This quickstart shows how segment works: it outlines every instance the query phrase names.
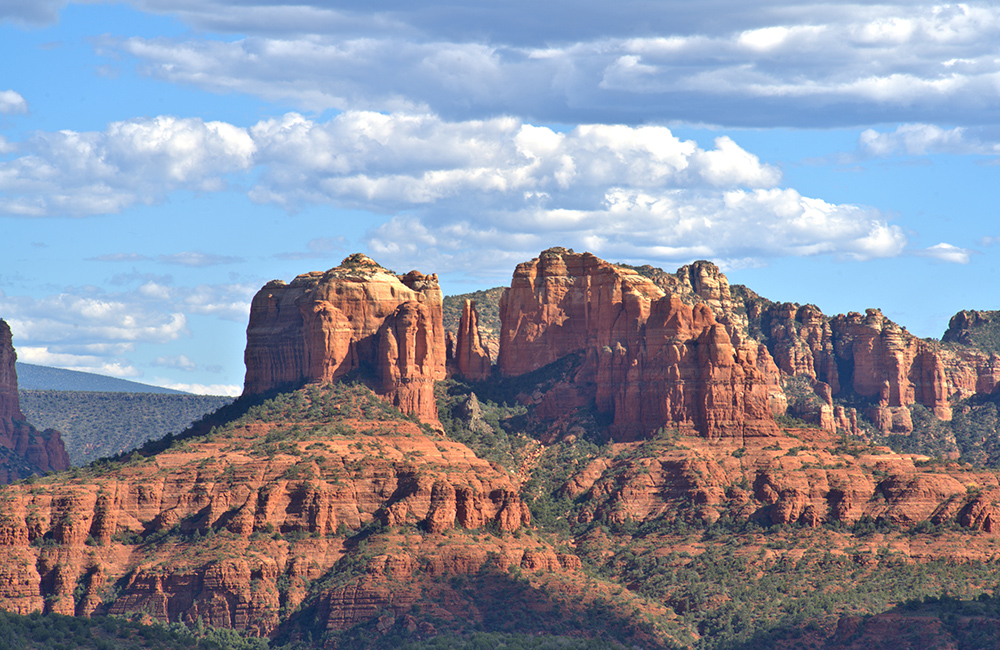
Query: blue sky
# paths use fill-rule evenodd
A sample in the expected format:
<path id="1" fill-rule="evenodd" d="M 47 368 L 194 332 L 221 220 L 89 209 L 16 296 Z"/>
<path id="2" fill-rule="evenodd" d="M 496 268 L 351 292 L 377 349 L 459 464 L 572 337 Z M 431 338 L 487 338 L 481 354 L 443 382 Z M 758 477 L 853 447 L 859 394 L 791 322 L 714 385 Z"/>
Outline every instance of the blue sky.
<path id="1" fill-rule="evenodd" d="M 266 281 L 335 266 L 349 253 L 361 250 L 395 271 L 438 272 L 445 294 L 508 284 L 514 265 L 555 244 L 590 251 L 610 261 L 653 264 L 670 270 L 698 258 L 716 261 L 731 278 L 772 299 L 816 304 L 828 315 L 876 307 L 920 337 L 940 337 L 956 310 L 998 308 L 996 192 L 1000 143 L 1000 10 L 987 3 L 958 4 L 689 1 L 555 2 L 270 2 L 266 0 L 137 0 L 119 3 L 0 0 L 0 317 L 10 322 L 21 361 L 108 374 L 198 392 L 234 394 L 241 390 L 248 300 Z"/>

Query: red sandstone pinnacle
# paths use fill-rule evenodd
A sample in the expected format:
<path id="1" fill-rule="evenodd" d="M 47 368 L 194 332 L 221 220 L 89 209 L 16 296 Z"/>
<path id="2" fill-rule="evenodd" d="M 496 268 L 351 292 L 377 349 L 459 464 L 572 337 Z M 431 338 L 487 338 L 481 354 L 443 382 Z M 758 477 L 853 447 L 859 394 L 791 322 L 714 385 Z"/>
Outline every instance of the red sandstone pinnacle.
<path id="1" fill-rule="evenodd" d="M 970 370 L 956 357 L 961 356 L 934 343 L 919 339 L 885 317 L 877 310 L 869 309 L 864 316 L 854 312 L 831 319 L 837 357 L 853 362 L 853 390 L 860 395 L 879 396 L 879 403 L 869 414 L 883 431 L 906 432 L 912 430 L 908 409 L 902 409 L 914 403 L 924 404 L 940 419 L 951 420 L 952 412 L 949 398 L 954 392 L 965 398 L 977 391 L 980 374 L 989 373 L 988 364 L 972 362 L 983 369 L 971 370 L 976 379 L 964 379 Z M 992 388 L 993 382 L 984 382 Z"/>
<path id="2" fill-rule="evenodd" d="M 436 275 L 424 275 L 414 270 L 399 277 L 363 255 L 356 254 L 346 258 L 340 266 L 325 272 L 313 272 L 297 276 L 290 284 L 275 280 L 265 285 L 252 300 L 245 355 L 246 371 L 244 394 L 259 394 L 286 384 L 337 380 L 351 371 L 365 366 L 381 379 L 375 390 L 406 412 L 432 423 L 438 422 L 432 391 L 433 381 L 445 378 L 446 347 L 442 319 L 442 296 Z"/>
<path id="3" fill-rule="evenodd" d="M 481 338 L 478 323 L 478 314 L 475 301 L 465 300 L 456 339 L 456 347 L 454 355 L 458 373 L 470 380 L 477 381 L 489 378 L 491 370 L 491 360 L 488 351 Z"/>
<path id="4" fill-rule="evenodd" d="M 724 325 L 717 323 L 710 305 L 703 301 L 692 307 L 677 294 L 666 295 L 652 280 L 584 253 L 557 248 L 545 251 L 536 259 L 519 265 L 500 305 L 502 325 L 499 370 L 506 376 L 519 376 L 576 352 L 586 352 L 585 366 L 577 376 L 576 394 L 595 398 L 599 411 L 613 414 L 612 436 L 617 440 L 638 440 L 665 426 L 691 430 L 711 439 L 777 435 L 779 431 L 773 417 L 774 405 L 782 396 L 777 368 L 764 346 L 734 340 Z M 570 407 L 580 400 L 558 399 Z"/>
<path id="5" fill-rule="evenodd" d="M 379 332 L 377 365 L 381 372 L 381 383 L 377 392 L 405 413 L 416 416 L 426 422 L 437 423 L 437 412 L 434 394 L 434 380 L 443 378 L 438 357 L 439 348 L 435 351 L 432 332 L 442 328 L 439 311 L 436 324 L 433 309 L 419 302 L 413 301 L 401 304 L 384 322 Z"/>

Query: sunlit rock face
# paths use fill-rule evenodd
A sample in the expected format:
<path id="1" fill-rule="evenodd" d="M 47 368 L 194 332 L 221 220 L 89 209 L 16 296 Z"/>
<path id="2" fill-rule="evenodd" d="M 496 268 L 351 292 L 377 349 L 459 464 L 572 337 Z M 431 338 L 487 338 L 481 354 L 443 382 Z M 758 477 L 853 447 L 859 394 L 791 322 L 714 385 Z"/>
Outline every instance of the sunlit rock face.
<path id="1" fill-rule="evenodd" d="M 778 435 L 773 413 L 783 402 L 778 370 L 764 345 L 745 340 L 736 329 L 718 323 L 712 307 L 723 311 L 723 300 L 728 301 L 728 284 L 702 282 L 709 269 L 688 273 L 677 289 L 627 268 L 614 265 L 589 254 L 554 247 L 518 267 L 500 305 L 502 325 L 498 367 L 503 376 L 520 376 L 574 353 L 583 353 L 585 360 L 572 385 L 562 387 L 559 402 L 569 408 L 593 398 L 599 411 L 613 415 L 612 436 L 619 440 L 636 440 L 666 425 L 692 431 L 711 439 Z"/>
<path id="2" fill-rule="evenodd" d="M 404 411 L 429 422 L 436 422 L 437 413 L 433 395 L 433 381 L 445 378 L 446 349 L 442 319 L 442 296 L 436 275 L 424 275 L 414 270 L 405 275 L 396 275 L 362 254 L 350 255 L 340 266 L 325 272 L 313 272 L 300 275 L 288 284 L 278 280 L 269 282 L 253 298 L 247 332 L 245 394 L 260 394 L 283 385 L 336 380 L 356 370 L 373 379 L 375 390 Z"/>

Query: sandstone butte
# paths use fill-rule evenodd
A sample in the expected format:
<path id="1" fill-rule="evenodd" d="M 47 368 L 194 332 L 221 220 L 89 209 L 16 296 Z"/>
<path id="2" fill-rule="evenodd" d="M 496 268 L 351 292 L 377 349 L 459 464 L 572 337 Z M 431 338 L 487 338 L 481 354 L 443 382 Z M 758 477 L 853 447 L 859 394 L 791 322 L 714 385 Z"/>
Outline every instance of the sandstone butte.
<path id="1" fill-rule="evenodd" d="M 850 441 L 860 416 L 833 407 L 832 396 L 850 391 L 871 398 L 871 413 L 886 430 L 905 431 L 907 407 L 917 402 L 948 418 L 948 398 L 994 390 L 996 355 L 916 339 L 875 311 L 828 318 L 814 307 L 772 303 L 729 283 L 711 263 L 697 262 L 671 275 L 648 267 L 634 269 L 563 249 L 551 249 L 518 267 L 501 303 L 502 324 L 497 373 L 487 374 L 473 304 L 466 305 L 449 364 L 441 318 L 441 293 L 434 275 L 391 273 L 363 256 L 352 256 L 336 269 L 269 283 L 254 297 L 247 334 L 245 396 L 176 440 L 120 460 L 9 485 L 0 491 L 0 607 L 15 612 L 143 614 L 159 621 L 203 622 L 259 635 L 291 633 L 301 616 L 326 633 L 368 624 L 374 635 L 395 632 L 425 639 L 443 625 L 484 625 L 495 609 L 531 608 L 530 620 L 574 620 L 587 629 L 592 604 L 613 601 L 622 617 L 649 616 L 630 640 L 651 647 L 677 640 L 685 604 L 643 597 L 641 585 L 616 576 L 614 558 L 634 550 L 632 535 L 605 532 L 652 523 L 664 527 L 637 540 L 660 559 L 657 570 L 676 572 L 714 543 L 675 525 L 703 525 L 723 519 L 756 522 L 778 533 L 743 532 L 740 553 L 752 566 L 803 560 L 803 545 L 814 544 L 851 564 L 876 567 L 884 550 L 913 563 L 939 559 L 976 562 L 1000 556 L 1000 478 L 996 471 L 952 463 L 925 463 L 925 458 Z M 529 420 L 546 428 L 545 445 L 529 439 L 511 467 L 485 461 L 441 430 L 432 388 L 449 371 L 477 381 L 513 383 Z M 537 528 L 525 499 L 546 483 L 566 525 L 596 525 L 579 534 Z M 546 475 L 586 431 L 589 405 L 607 417 L 610 440 L 563 465 L 565 474 Z M 815 419 L 820 428 L 787 428 L 774 419 L 786 410 Z M 851 524 L 878 520 L 900 532 L 856 537 Z M 521 577 L 516 600 L 495 601 L 510 592 L 510 573 Z M 601 579 L 583 572 L 581 559 L 606 567 Z M 470 407 L 463 428 L 486 426 Z M 934 535 L 906 532 L 918 524 L 938 527 Z M 7 384 L 0 404 L 17 407 Z M 337 381 L 354 376 L 375 391 Z M 390 409 L 390 405 L 425 422 L 421 425 Z"/>
<path id="2" fill-rule="evenodd" d="M 711 301 L 685 302 L 683 294 L 666 292 L 652 280 L 632 270 L 612 265 L 588 253 L 578 254 L 562 249 L 550 249 L 534 260 L 519 265 L 500 305 L 502 324 L 498 368 L 506 376 L 520 376 L 574 353 L 582 353 L 585 360 L 573 381 L 555 392 L 551 412 L 596 401 L 597 410 L 613 415 L 611 434 L 617 440 L 641 440 L 665 425 L 713 439 L 778 436 L 774 413 L 783 412 L 784 400 L 778 369 L 764 345 L 747 339 L 716 320 Z"/>
<path id="3" fill-rule="evenodd" d="M 16 353 L 12 343 L 12 335 L 9 325 L 0 318 L 0 485 L 35 475 L 40 475 L 50 471 L 60 471 L 70 468 L 69 458 L 59 432 L 51 429 L 40 432 L 29 424 L 20 409 L 16 370 Z"/>
<path id="4" fill-rule="evenodd" d="M 433 387 L 436 380 L 444 379 L 446 372 L 446 351 L 442 312 L 442 295 L 436 275 L 425 276 L 416 271 L 398 277 L 365 256 L 357 253 L 332 270 L 302 274 L 287 284 L 277 279 L 265 285 L 252 299 L 245 354 L 246 374 L 243 395 L 254 395 L 305 382 L 335 381 L 356 370 L 375 374 L 374 389 L 406 413 L 435 424 L 437 418 Z"/>

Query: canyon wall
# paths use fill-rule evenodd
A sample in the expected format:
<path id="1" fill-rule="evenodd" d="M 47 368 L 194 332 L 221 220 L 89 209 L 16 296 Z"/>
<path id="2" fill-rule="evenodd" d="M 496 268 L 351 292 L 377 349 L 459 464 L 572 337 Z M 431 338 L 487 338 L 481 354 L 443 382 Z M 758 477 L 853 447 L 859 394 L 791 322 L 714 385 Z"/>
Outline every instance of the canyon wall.
<path id="1" fill-rule="evenodd" d="M 519 496 L 520 485 L 462 445 L 445 439 L 405 420 L 370 420 L 308 415 L 306 409 L 283 418 L 221 427 L 214 436 L 196 438 L 151 457 L 42 479 L 35 483 L 9 486 L 0 497 L 0 609 L 23 613 L 39 611 L 73 615 L 144 613 L 161 622 L 203 622 L 259 635 L 272 633 L 279 622 L 279 603 L 292 612 L 308 594 L 308 583 L 326 575 L 349 550 L 347 538 L 367 526 L 404 527 L 445 540 L 445 533 L 489 527 L 501 534 L 530 525 L 530 512 Z M 365 398 L 365 390 L 350 388 L 337 407 Z M 325 387 L 300 392 L 302 400 L 322 400 Z M 362 616 L 351 603 L 340 603 L 339 614 Z M 283 442 L 280 454 L 261 442 L 277 437 Z M 288 427 L 294 423 L 300 435 L 288 437 Z M 327 432 L 335 421 L 339 435 Z M 152 552 L 155 561 L 139 559 Z"/>
<path id="2" fill-rule="evenodd" d="M 923 404 L 940 419 L 949 420 L 954 400 L 992 392 L 1000 381 L 1000 356 L 969 345 L 972 335 L 993 323 L 988 312 L 964 312 L 954 318 L 948 345 L 915 337 L 876 310 L 829 317 L 812 305 L 769 302 L 743 287 L 731 287 L 716 265 L 700 260 L 669 273 L 653 268 L 610 264 L 592 255 L 554 247 L 517 267 L 500 301 L 501 322 L 497 366 L 501 376 L 518 377 L 578 353 L 587 359 L 577 376 L 542 402 L 541 417 L 558 420 L 568 410 L 593 401 L 600 412 L 613 415 L 612 436 L 623 441 L 644 437 L 664 425 L 694 430 L 709 438 L 775 434 L 774 415 L 787 412 L 832 431 L 859 432 L 859 412 L 886 434 L 912 431 L 911 405 Z M 245 394 L 258 394 L 281 386 L 310 381 L 333 381 L 354 371 L 363 374 L 376 391 L 404 411 L 436 424 L 433 383 L 449 373 L 479 382 L 491 376 L 490 356 L 480 336 L 475 303 L 466 300 L 455 336 L 445 341 L 441 293 L 436 276 L 413 272 L 399 277 L 358 253 L 330 271 L 302 274 L 288 284 L 272 280 L 254 297 L 247 335 Z M 858 410 L 834 403 L 835 397 L 859 404 Z"/>

